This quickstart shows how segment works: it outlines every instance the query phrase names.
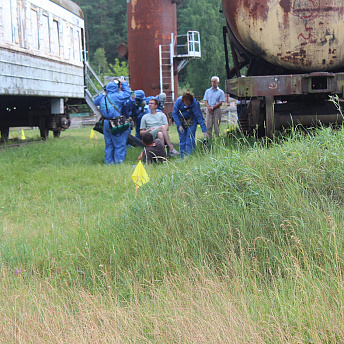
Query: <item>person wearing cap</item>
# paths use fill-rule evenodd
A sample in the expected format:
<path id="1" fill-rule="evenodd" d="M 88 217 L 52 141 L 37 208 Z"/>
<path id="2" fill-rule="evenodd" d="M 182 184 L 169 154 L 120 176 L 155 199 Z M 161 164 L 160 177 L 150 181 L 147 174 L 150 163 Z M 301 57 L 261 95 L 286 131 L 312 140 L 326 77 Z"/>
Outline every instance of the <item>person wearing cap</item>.
<path id="1" fill-rule="evenodd" d="M 195 136 L 198 123 L 201 128 L 204 135 L 204 139 L 208 138 L 207 130 L 201 110 L 199 102 L 195 99 L 191 93 L 184 93 L 183 96 L 179 97 L 175 103 L 172 112 L 172 116 L 176 124 L 179 136 L 180 144 L 180 155 L 182 158 L 186 154 L 190 154 L 194 151 L 195 145 Z"/>
<path id="2" fill-rule="evenodd" d="M 216 75 L 211 78 L 212 87 L 206 90 L 203 100 L 205 100 L 205 104 L 207 108 L 206 113 L 206 125 L 209 138 L 210 140 L 212 137 L 212 131 L 214 126 L 214 132 L 216 137 L 220 136 L 219 135 L 219 128 L 221 121 L 221 111 L 220 107 L 225 100 L 224 92 L 218 87 L 219 79 Z"/>

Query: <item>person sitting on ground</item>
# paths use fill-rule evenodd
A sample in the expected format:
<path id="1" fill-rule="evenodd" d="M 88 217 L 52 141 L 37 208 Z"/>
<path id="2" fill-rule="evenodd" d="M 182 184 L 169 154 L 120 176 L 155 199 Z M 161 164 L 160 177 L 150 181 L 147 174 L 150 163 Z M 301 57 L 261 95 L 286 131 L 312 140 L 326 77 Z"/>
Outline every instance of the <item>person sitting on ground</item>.
<path id="1" fill-rule="evenodd" d="M 150 99 L 156 99 L 158 102 L 158 106 L 156 110 L 158 112 L 162 112 L 166 98 L 166 94 L 163 92 L 156 96 L 149 96 L 143 99 L 145 104 L 143 109 L 141 109 L 141 113 L 140 114 L 137 118 L 135 122 L 136 130 L 136 137 L 141 139 L 140 132 L 140 126 L 142 117 L 146 114 L 150 113 L 150 110 L 148 104 Z"/>
<path id="2" fill-rule="evenodd" d="M 166 115 L 162 112 L 157 112 L 158 104 L 158 100 L 154 99 L 149 99 L 149 106 L 150 112 L 142 117 L 140 128 L 141 137 L 144 132 L 150 132 L 153 136 L 153 138 L 159 138 L 163 144 L 163 145 L 167 145 L 170 150 L 170 155 L 174 157 L 178 156 L 179 152 L 175 150 L 170 140 L 169 133 L 168 134 L 169 127 Z"/>
<path id="3" fill-rule="evenodd" d="M 179 136 L 180 144 L 180 156 L 182 157 L 186 154 L 192 154 L 195 147 L 195 136 L 198 123 L 201 128 L 204 135 L 205 141 L 208 137 L 207 130 L 203 116 L 201 111 L 199 102 L 195 99 L 191 93 L 184 93 L 183 96 L 179 97 L 175 103 L 173 108 L 172 115 L 177 127 Z"/>
<path id="4" fill-rule="evenodd" d="M 142 141 L 145 146 L 145 148 L 141 154 L 139 155 L 138 160 L 142 160 L 143 163 L 152 163 L 152 162 L 156 163 L 166 161 L 166 152 L 164 146 L 161 141 L 160 139 L 154 139 L 152 134 L 150 132 L 146 132 L 142 134 Z"/>

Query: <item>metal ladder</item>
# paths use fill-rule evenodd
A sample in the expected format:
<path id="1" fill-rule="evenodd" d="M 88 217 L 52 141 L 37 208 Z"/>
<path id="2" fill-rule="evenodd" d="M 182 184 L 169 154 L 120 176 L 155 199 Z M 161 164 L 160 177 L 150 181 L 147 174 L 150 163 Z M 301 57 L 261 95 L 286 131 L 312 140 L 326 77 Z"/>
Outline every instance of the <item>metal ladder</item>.
<path id="1" fill-rule="evenodd" d="M 166 95 L 166 99 L 165 104 L 173 104 L 175 99 L 174 96 L 174 72 L 173 59 L 174 55 L 173 50 L 173 44 L 167 45 L 159 45 L 159 59 L 160 81 L 160 93 L 164 92 Z"/>

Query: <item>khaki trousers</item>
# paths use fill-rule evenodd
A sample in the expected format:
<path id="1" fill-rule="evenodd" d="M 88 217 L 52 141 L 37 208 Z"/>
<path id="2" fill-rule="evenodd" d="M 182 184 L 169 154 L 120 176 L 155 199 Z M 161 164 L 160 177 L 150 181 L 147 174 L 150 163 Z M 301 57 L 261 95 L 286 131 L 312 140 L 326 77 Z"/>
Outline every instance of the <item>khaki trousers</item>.
<path id="1" fill-rule="evenodd" d="M 219 107 L 214 110 L 212 114 L 210 113 L 209 112 L 207 108 L 206 113 L 206 123 L 207 131 L 209 138 L 210 140 L 212 136 L 212 130 L 214 126 L 214 132 L 216 137 L 220 136 L 219 135 L 219 128 L 221 121 L 221 108 Z"/>

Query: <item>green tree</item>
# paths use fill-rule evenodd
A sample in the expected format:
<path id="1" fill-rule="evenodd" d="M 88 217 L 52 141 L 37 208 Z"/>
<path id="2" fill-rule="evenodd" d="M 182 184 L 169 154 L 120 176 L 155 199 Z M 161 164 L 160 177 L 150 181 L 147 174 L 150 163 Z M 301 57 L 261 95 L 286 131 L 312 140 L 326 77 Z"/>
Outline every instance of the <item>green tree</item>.
<path id="1" fill-rule="evenodd" d="M 106 56 L 108 60 L 113 60 L 118 57 L 117 48 L 120 43 L 127 40 L 127 20 L 126 14 L 127 0 L 74 0 L 81 8 L 84 14 L 86 29 L 86 39 L 87 49 L 91 55 L 99 48 L 103 48 Z"/>
<path id="2" fill-rule="evenodd" d="M 225 21 L 223 13 L 220 13 L 221 7 L 221 0 L 184 0 L 178 9 L 178 34 L 186 33 L 189 30 L 199 31 L 201 39 L 201 59 L 192 60 L 187 66 L 185 71 L 180 75 L 180 80 L 181 86 L 189 84 L 191 89 L 193 89 L 196 96 L 201 97 L 204 95 L 205 89 L 211 87 L 211 77 L 215 75 L 219 76 L 220 80 L 220 88 L 224 89 L 224 82 L 226 78 L 225 63 L 225 57 L 222 31 Z"/>
<path id="3" fill-rule="evenodd" d="M 113 64 L 109 63 L 109 68 L 111 72 L 112 75 L 117 76 L 127 76 L 129 75 L 129 71 L 127 62 L 126 61 L 122 61 L 122 62 L 117 58 L 115 58 L 115 63 Z"/>
<path id="4" fill-rule="evenodd" d="M 98 48 L 95 52 L 92 59 L 91 60 L 91 65 L 94 70 L 98 75 L 105 74 L 108 72 L 108 62 L 106 57 L 104 48 Z"/>

